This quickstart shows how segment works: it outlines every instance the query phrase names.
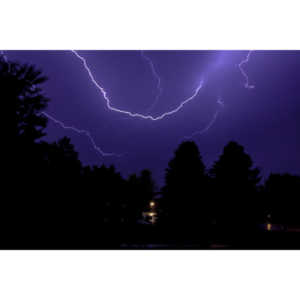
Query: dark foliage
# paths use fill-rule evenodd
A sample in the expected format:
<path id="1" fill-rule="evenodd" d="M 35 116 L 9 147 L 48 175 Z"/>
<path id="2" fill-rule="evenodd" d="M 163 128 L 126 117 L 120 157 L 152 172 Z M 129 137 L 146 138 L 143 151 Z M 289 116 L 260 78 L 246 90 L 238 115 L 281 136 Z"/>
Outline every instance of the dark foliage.
<path id="1" fill-rule="evenodd" d="M 266 182 L 265 187 L 265 198 L 267 202 L 266 206 L 268 210 L 267 212 L 269 216 L 271 222 L 278 224 L 293 225 L 300 225 L 300 176 L 291 175 L 289 174 L 271 174 Z"/>
<path id="2" fill-rule="evenodd" d="M 235 142 L 228 143 L 220 157 L 214 164 L 211 170 L 207 171 L 196 144 L 190 141 L 180 144 L 166 170 L 165 185 L 157 194 L 150 170 L 143 170 L 139 175 L 133 174 L 127 180 L 111 166 L 83 166 L 69 138 L 65 137 L 53 143 L 41 141 L 48 119 L 42 114 L 49 100 L 43 93 L 40 86 L 46 79 L 35 67 L 6 61 L 0 57 L 0 100 L 14 102 L 16 106 L 16 142 L 13 173 L 13 187 L 4 202 L 8 208 L 2 209 L 1 228 L 3 233 L 0 243 L 0 248 L 27 249 L 72 249 L 121 248 L 136 244 L 141 245 L 159 244 L 169 248 L 211 248 L 214 244 L 227 245 L 232 248 L 283 248 L 297 248 L 299 239 L 289 233 L 285 235 L 267 232 L 264 227 L 267 222 L 282 224 L 286 231 L 290 225 L 299 226 L 300 176 L 271 174 L 265 184 L 258 186 L 260 180 L 259 169 L 253 167 L 251 157 L 245 152 L 243 147 Z M 150 207 L 150 201 L 155 204 L 155 211 L 158 215 L 158 221 L 151 225 L 143 221 L 143 215 Z"/>
<path id="3" fill-rule="evenodd" d="M 199 231 L 199 226 L 207 222 L 207 218 L 209 214 L 208 206 L 207 189 L 208 179 L 205 172 L 205 168 L 197 146 L 194 142 L 183 142 L 176 151 L 173 159 L 169 162 L 169 166 L 166 170 L 166 175 L 165 179 L 166 183 L 162 191 L 163 193 L 163 199 L 161 204 L 164 212 L 162 216 L 162 223 L 168 224 L 172 227 L 180 225 L 185 232 Z"/>
<path id="4" fill-rule="evenodd" d="M 257 194 L 257 185 L 260 180 L 258 168 L 253 168 L 253 164 L 251 158 L 244 150 L 242 146 L 235 142 L 229 142 L 224 148 L 223 152 L 210 171 L 213 181 L 213 191 L 215 206 L 215 215 L 217 224 L 224 227 L 229 226 L 231 230 L 245 230 L 246 227 L 252 227 L 258 220 L 258 214 L 260 207 Z"/>

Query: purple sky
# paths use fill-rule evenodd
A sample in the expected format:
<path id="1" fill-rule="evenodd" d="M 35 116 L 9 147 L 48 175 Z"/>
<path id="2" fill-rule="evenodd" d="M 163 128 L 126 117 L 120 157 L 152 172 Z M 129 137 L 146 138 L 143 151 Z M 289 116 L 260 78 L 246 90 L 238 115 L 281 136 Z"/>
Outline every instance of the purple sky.
<path id="1" fill-rule="evenodd" d="M 85 58 L 95 79 L 105 89 L 113 107 L 123 110 L 155 117 L 174 109 L 182 102 L 193 95 L 201 80 L 204 85 L 195 98 L 176 113 L 161 120 L 155 121 L 134 118 L 108 110 L 103 96 L 92 82 L 81 60 L 70 51 L 4 51 L 9 59 L 35 64 L 50 78 L 44 85 L 45 94 L 51 98 L 47 113 L 68 125 L 89 131 L 97 144 L 103 151 L 126 154 L 120 157 L 103 157 L 95 150 L 87 137 L 70 130 L 64 130 L 59 125 L 49 121 L 47 131 L 47 140 L 52 141 L 65 135 L 70 136 L 84 164 L 114 164 L 124 176 L 148 167 L 153 173 L 154 177 L 160 185 L 163 181 L 164 171 L 175 149 L 184 138 L 213 124 L 205 133 L 193 136 L 208 167 L 217 159 L 225 144 L 230 140 L 235 140 L 243 145 L 266 176 L 269 172 L 285 172 L 300 174 L 300 51 L 253 51 L 247 63 L 242 65 L 249 78 L 249 84 L 256 86 L 252 89 L 245 88 L 245 78 L 237 65 L 247 57 L 248 51 L 144 51 L 144 55 L 152 60 L 154 72 L 150 62 L 138 51 L 78 51 L 79 55 Z M 156 105 L 149 111 L 159 92 L 156 73 L 160 79 L 161 93 Z M 217 103 L 220 98 L 223 104 Z"/>

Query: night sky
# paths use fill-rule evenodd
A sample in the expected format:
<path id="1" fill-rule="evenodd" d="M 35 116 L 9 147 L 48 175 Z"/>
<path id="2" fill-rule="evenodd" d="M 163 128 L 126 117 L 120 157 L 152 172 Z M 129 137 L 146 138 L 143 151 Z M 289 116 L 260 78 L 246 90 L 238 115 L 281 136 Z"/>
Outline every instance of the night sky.
<path id="1" fill-rule="evenodd" d="M 85 59 L 95 79 L 105 90 L 112 106 L 119 109 L 156 117 L 175 109 L 185 100 L 194 95 L 201 81 L 203 85 L 196 96 L 175 113 L 157 121 L 147 120 L 112 111 L 107 108 L 104 97 L 93 83 L 81 60 L 72 51 L 4 51 L 9 59 L 35 64 L 50 79 L 43 85 L 45 93 L 51 100 L 46 112 L 66 125 L 89 131 L 95 142 L 106 153 L 124 154 L 120 156 L 103 156 L 94 149 L 92 143 L 86 135 L 66 130 L 49 119 L 46 140 L 53 141 L 66 135 L 70 137 L 84 164 L 114 164 L 124 177 L 145 168 L 150 169 L 159 186 L 163 183 L 164 171 L 176 148 L 185 138 L 197 132 L 192 138 L 197 144 L 207 168 L 217 159 L 226 143 L 231 140 L 241 143 L 252 157 L 256 166 L 260 167 L 264 176 L 274 171 L 300 174 L 300 51 L 253 51 L 242 67 L 249 79 L 249 86 L 254 85 L 254 89 L 245 87 L 246 78 L 239 67 L 240 63 L 247 58 L 249 51 L 77 51 L 79 55 Z"/>

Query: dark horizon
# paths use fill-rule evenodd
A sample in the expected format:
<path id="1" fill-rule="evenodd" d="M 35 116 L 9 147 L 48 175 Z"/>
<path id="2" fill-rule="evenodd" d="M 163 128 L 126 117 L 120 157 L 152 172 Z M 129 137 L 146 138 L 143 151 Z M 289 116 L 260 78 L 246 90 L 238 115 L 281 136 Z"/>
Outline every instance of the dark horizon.
<path id="1" fill-rule="evenodd" d="M 69 136 L 79 153 L 79 157 L 84 164 L 108 165 L 113 164 L 125 177 L 146 168 L 151 170 L 158 185 L 163 185 L 164 170 L 172 157 L 174 149 L 184 140 L 197 132 L 191 139 L 197 143 L 206 166 L 210 168 L 229 140 L 235 140 L 242 144 L 253 159 L 255 165 L 261 168 L 265 178 L 270 172 L 299 174 L 300 166 L 300 142 L 298 130 L 300 126 L 300 51 L 252 51 L 249 56 L 249 51 L 118 51 L 81 51 L 75 52 L 85 59 L 96 81 L 105 89 L 113 107 L 135 113 L 156 117 L 175 109 L 186 99 L 192 96 L 201 82 L 203 86 L 195 98 L 174 114 L 156 121 L 128 116 L 122 113 L 111 111 L 106 107 L 105 99 L 92 82 L 80 58 L 70 51 L 3 51 L 10 60 L 33 64 L 50 79 L 42 86 L 46 95 L 50 100 L 46 113 L 67 125 L 89 131 L 96 144 L 105 152 L 113 152 L 122 156 L 102 156 L 93 147 L 87 136 L 63 128 L 52 120 L 48 121 L 46 141 L 53 141 L 64 136 Z"/>

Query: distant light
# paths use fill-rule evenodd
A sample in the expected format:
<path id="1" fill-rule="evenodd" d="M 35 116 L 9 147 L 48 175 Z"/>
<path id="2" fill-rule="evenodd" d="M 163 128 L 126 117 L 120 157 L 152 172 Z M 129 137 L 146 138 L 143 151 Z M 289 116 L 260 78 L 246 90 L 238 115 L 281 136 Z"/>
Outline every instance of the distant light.
<path id="1" fill-rule="evenodd" d="M 150 207 L 154 207 L 155 206 L 155 202 L 153 201 L 150 202 Z"/>
<path id="2" fill-rule="evenodd" d="M 149 212 L 148 216 L 149 215 L 151 217 L 155 216 L 157 214 L 153 212 Z"/>
<path id="3" fill-rule="evenodd" d="M 269 223 L 267 225 L 267 231 L 271 231 L 272 227 L 272 225 L 273 224 Z"/>

